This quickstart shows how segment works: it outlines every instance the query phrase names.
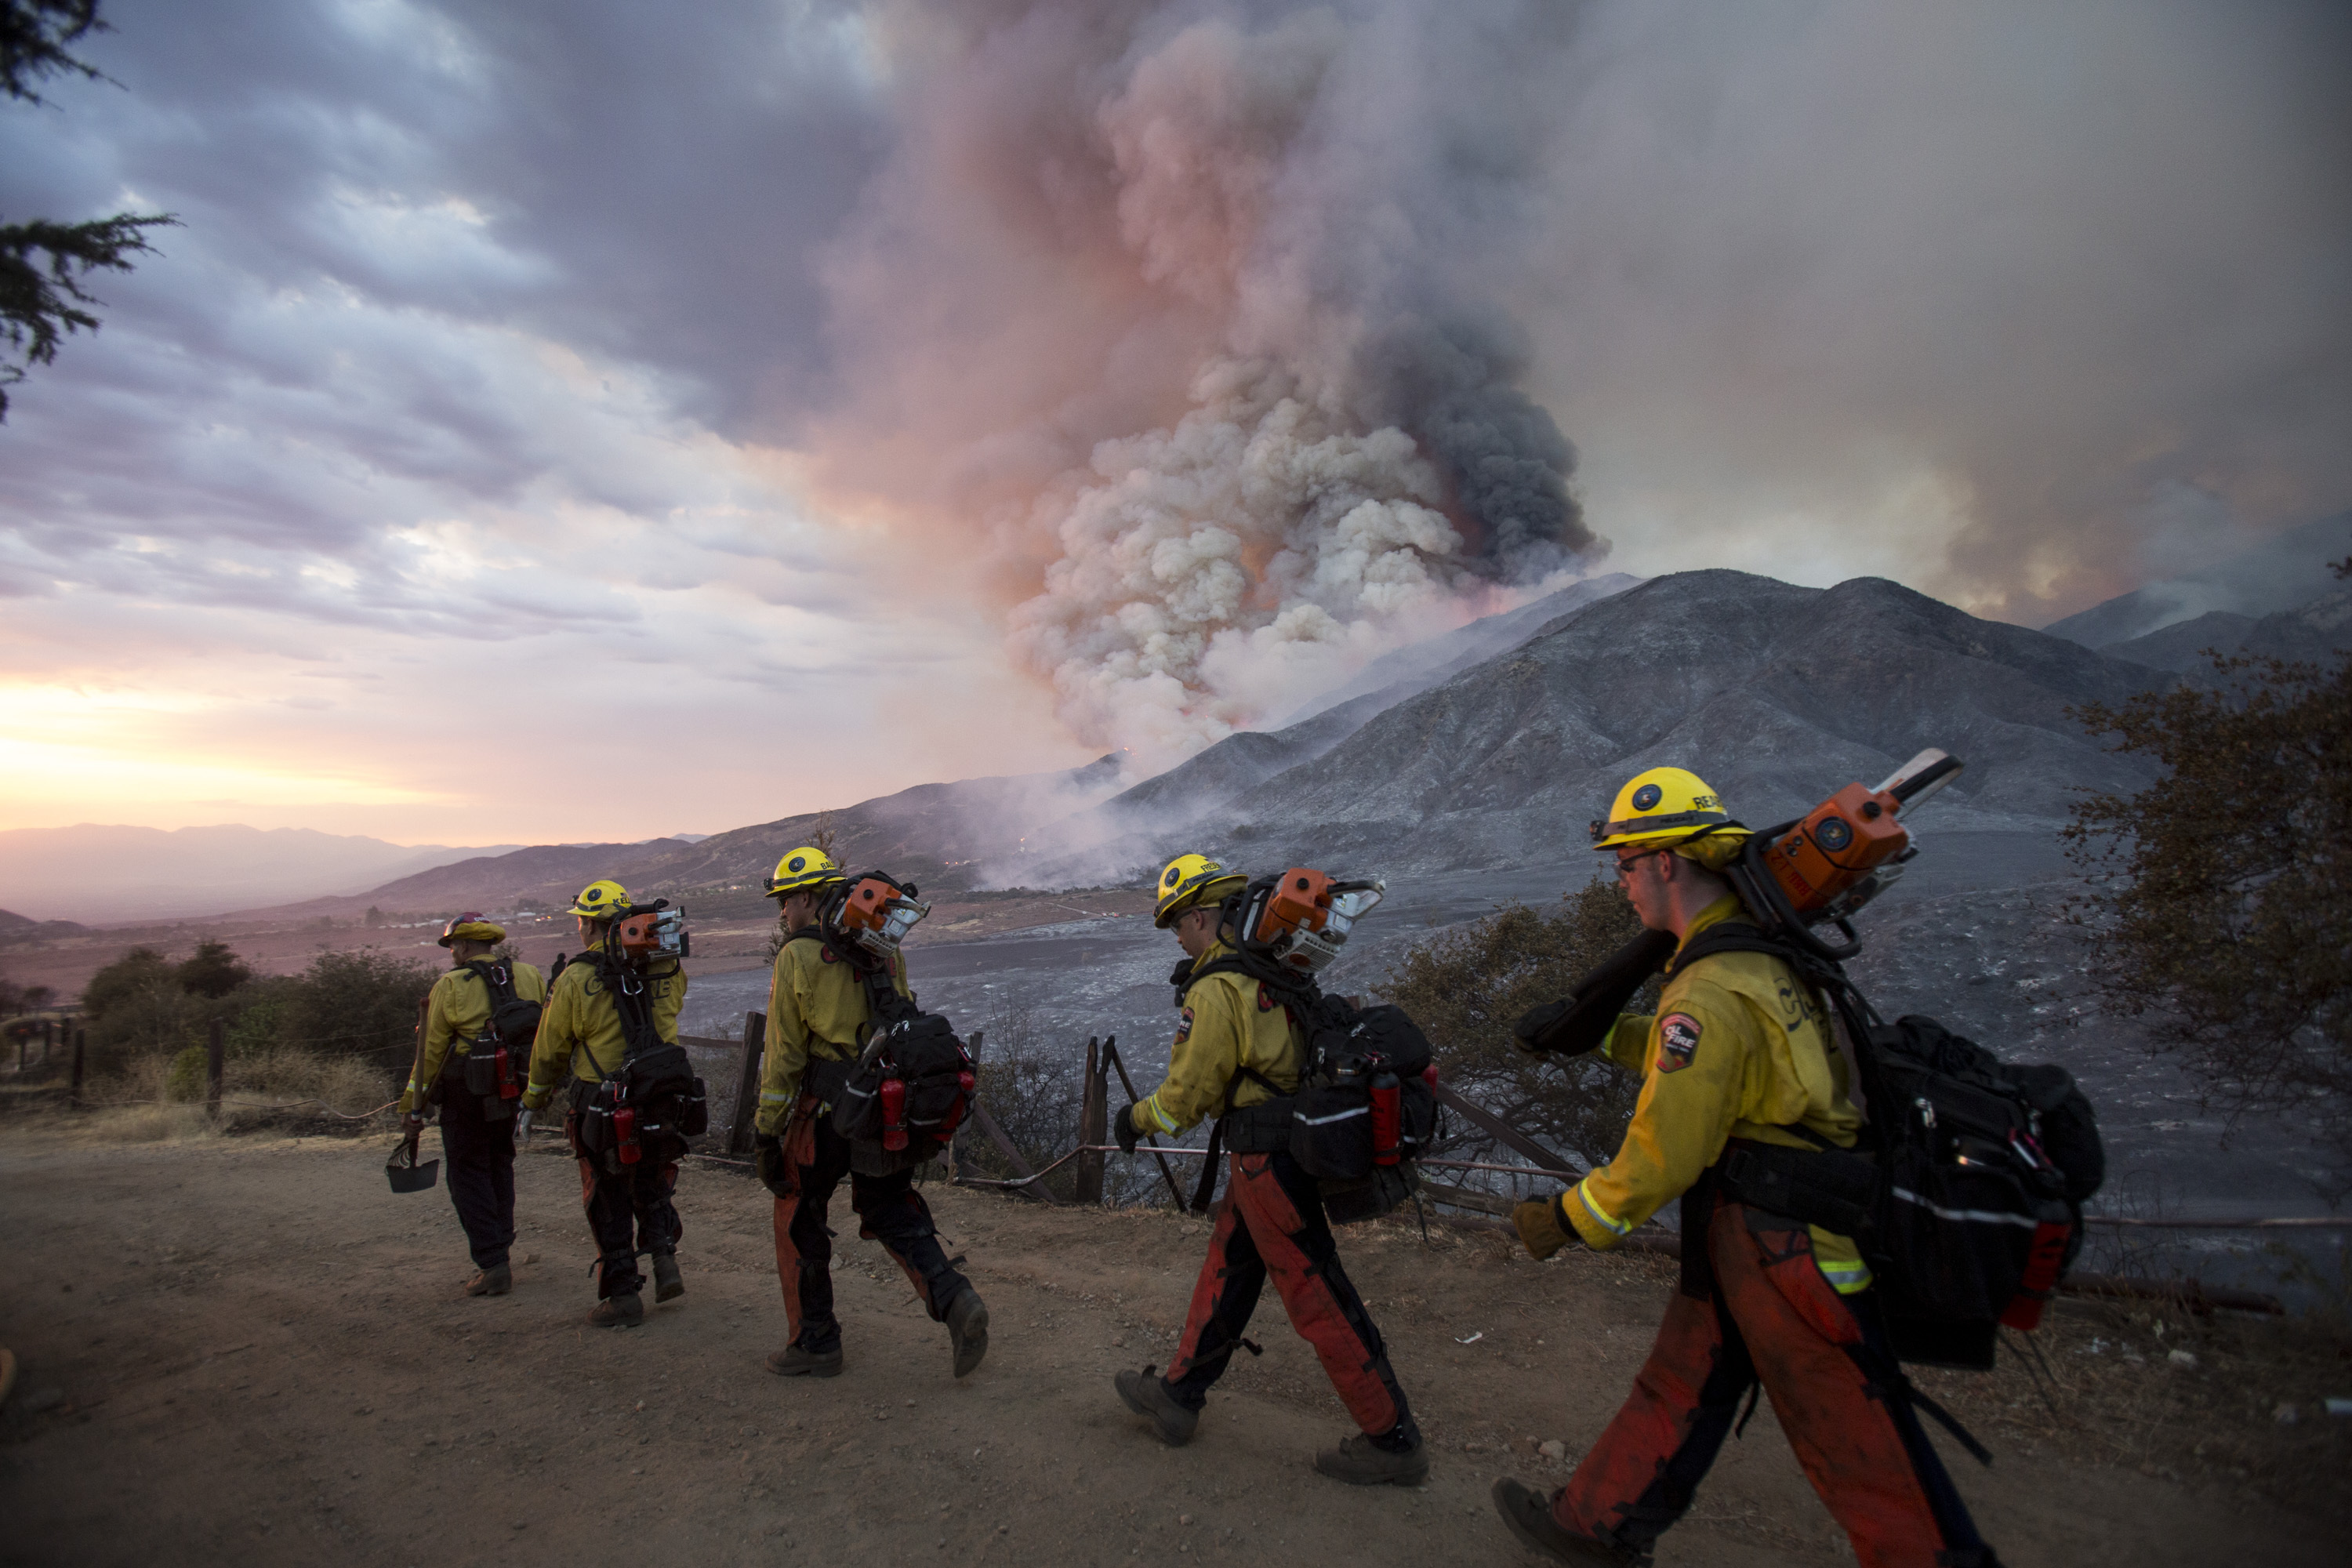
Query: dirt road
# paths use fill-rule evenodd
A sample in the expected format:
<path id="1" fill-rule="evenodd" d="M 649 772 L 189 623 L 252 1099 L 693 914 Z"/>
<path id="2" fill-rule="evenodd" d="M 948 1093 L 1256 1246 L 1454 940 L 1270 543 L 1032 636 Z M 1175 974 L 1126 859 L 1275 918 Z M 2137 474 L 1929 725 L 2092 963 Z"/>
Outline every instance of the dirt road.
<path id="1" fill-rule="evenodd" d="M 1115 1400 L 1112 1370 L 1167 1359 L 1206 1228 L 1164 1213 L 1050 1213 L 990 1194 L 931 1189 L 943 1227 L 991 1303 L 995 1331 L 985 1366 L 961 1386 L 950 1379 L 945 1342 L 841 1204 L 836 1275 L 850 1369 L 833 1382 L 781 1382 L 760 1364 L 782 1341 L 765 1194 L 735 1173 L 690 1163 L 680 1192 L 688 1295 L 630 1332 L 587 1330 L 589 1253 L 571 1163 L 537 1151 L 521 1162 L 517 1291 L 500 1300 L 463 1299 L 464 1244 L 444 1192 L 394 1198 L 380 1174 L 384 1141 L 218 1139 L 121 1146 L 24 1122 L 0 1130 L 0 1203 L 14 1256 L 0 1286 L 0 1337 L 26 1363 L 0 1426 L 0 1561 L 9 1563 L 804 1563 L 1207 1562 L 1511 1564 L 1526 1562 L 1486 1502 L 1499 1473 L 1555 1484 L 1621 1399 L 1670 1288 L 1655 1261 L 1579 1257 L 1535 1266 L 1481 1237 L 1425 1246 L 1410 1227 L 1358 1227 L 1343 1243 L 1435 1448 L 1432 1479 L 1419 1490 L 1353 1491 L 1316 1476 L 1308 1457 L 1347 1428 L 1338 1404 L 1269 1296 L 1256 1326 L 1263 1359 L 1238 1358 L 1192 1447 L 1162 1449 Z M 1997 1468 L 1955 1467 L 1988 1534 L 2011 1565 L 2343 1562 L 2344 1527 L 2325 1495 L 2298 1515 L 2221 1480 L 2183 1482 L 2072 1459 L 2051 1444 L 1996 1427 Z M 1662 1543 L 1661 1563 L 1830 1563 L 1851 1560 L 1765 1407 L 1717 1468 L 1694 1515 Z"/>

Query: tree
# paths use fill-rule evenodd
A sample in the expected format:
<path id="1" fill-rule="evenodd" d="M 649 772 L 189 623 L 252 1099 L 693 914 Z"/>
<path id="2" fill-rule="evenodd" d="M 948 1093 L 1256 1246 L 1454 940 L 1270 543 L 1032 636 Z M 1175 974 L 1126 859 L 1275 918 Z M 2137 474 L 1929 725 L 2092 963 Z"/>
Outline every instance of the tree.
<path id="1" fill-rule="evenodd" d="M 1597 1058 L 1533 1058 L 1515 1048 L 1510 1026 L 1527 1009 L 1568 995 L 1577 981 L 1640 932 L 1640 924 L 1625 897 L 1612 884 L 1595 881 L 1567 893 L 1549 913 L 1515 903 L 1479 921 L 1447 932 L 1408 952 L 1381 984 L 1381 994 L 1408 1012 L 1432 1039 L 1443 1073 L 1484 1104 L 1567 1153 L 1598 1164 L 1614 1155 L 1640 1089 L 1640 1079 Z M 1637 1011 L 1654 1004 L 1654 981 L 1630 1006 Z"/>
<path id="2" fill-rule="evenodd" d="M 2208 653 L 2221 683 L 2141 695 L 2115 709 L 2094 702 L 2074 712 L 2089 731 L 2116 736 L 2113 750 L 2147 754 L 2165 765 L 2165 776 L 2136 795 L 2090 795 L 2063 834 L 2088 887 L 2069 910 L 2094 942 L 2093 985 L 2116 1014 L 2143 1021 L 2158 1050 L 2176 1055 L 2209 1094 L 2233 1112 L 2313 1110 L 2340 1159 L 2331 1195 L 2352 1192 L 2352 658 L 2326 667 Z"/>
<path id="3" fill-rule="evenodd" d="M 207 939 L 200 941 L 194 955 L 176 968 L 176 978 L 184 991 L 211 1000 L 225 996 L 252 978 L 252 972 L 226 942 Z"/>
<path id="4" fill-rule="evenodd" d="M 89 308 L 104 303 L 81 287 L 81 280 L 96 270 L 131 271 L 132 256 L 154 251 L 143 236 L 148 227 L 178 226 L 172 214 L 120 215 L 70 225 L 44 219 L 0 226 L 0 340 L 7 353 L 0 360 L 0 422 L 5 422 L 9 402 L 5 388 L 26 380 L 30 365 L 52 363 L 64 337 L 79 331 L 97 331 L 100 322 Z M 42 80 L 63 74 L 104 80 L 102 73 L 70 53 L 68 47 L 108 26 L 98 16 L 98 0 L 0 0 L 0 88 L 11 98 L 37 105 L 46 101 L 36 89 Z"/>

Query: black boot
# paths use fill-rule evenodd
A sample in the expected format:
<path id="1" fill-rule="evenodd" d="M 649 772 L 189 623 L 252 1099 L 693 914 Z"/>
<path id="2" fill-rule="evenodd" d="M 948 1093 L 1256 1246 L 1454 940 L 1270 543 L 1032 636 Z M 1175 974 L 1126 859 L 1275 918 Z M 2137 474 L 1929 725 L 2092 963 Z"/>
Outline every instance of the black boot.
<path id="1" fill-rule="evenodd" d="M 1559 1523 L 1552 1512 L 1550 1497 L 1513 1479 L 1497 1479 L 1492 1489 L 1493 1500 L 1507 1527 L 1526 1545 L 1561 1562 L 1585 1568 L 1643 1568 L 1653 1561 L 1647 1552 L 1570 1531 Z"/>
<path id="2" fill-rule="evenodd" d="M 635 1290 L 606 1298 L 599 1302 L 589 1321 L 592 1326 L 614 1328 L 638 1326 L 646 1321 L 646 1310 L 641 1294 Z"/>
<path id="3" fill-rule="evenodd" d="M 976 1290 L 968 1285 L 950 1307 L 945 1321 L 950 1332 L 953 1355 L 953 1376 L 961 1379 L 978 1367 L 987 1350 L 989 1314 Z"/>
<path id="4" fill-rule="evenodd" d="M 656 1284 L 656 1302 L 667 1302 L 685 1294 L 685 1288 L 674 1251 L 656 1251 L 650 1256 Z"/>

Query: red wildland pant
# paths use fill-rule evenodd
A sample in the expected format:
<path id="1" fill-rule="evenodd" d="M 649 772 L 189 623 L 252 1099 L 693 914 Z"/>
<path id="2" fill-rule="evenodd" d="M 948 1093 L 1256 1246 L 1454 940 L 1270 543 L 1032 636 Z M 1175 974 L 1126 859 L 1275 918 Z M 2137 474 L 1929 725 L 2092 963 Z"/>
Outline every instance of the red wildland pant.
<path id="1" fill-rule="evenodd" d="M 1677 1292 L 1630 1396 L 1552 1504 L 1557 1521 L 1576 1533 L 1644 1552 L 1686 1510 L 1749 1391 L 1759 1380 L 1781 1427 L 1816 1491 L 1844 1529 L 1863 1568 L 1998 1568 L 1911 1409 L 1909 1388 L 1876 1325 L 1876 1310 L 1867 1292 L 1842 1298 L 1820 1273 L 1807 1231 L 1783 1217 L 1728 1201 L 1715 1207 L 1706 1237 L 1716 1286 L 1711 1299 Z"/>
<path id="2" fill-rule="evenodd" d="M 852 1207 L 859 1215 L 861 1237 L 878 1240 L 900 1267 L 934 1321 L 941 1321 L 970 1283 L 944 1255 L 929 1206 L 913 1186 L 911 1168 L 878 1176 L 852 1172 L 853 1144 L 835 1131 L 832 1115 L 803 1102 L 785 1134 L 782 1152 L 795 1188 L 793 1197 L 775 1199 L 773 1226 L 778 1273 L 793 1342 L 823 1353 L 841 1343 L 830 1275 L 831 1235 L 824 1220 L 830 1199 L 845 1174 L 850 1177 Z"/>
<path id="3" fill-rule="evenodd" d="M 1413 1436 L 1411 1414 L 1376 1327 L 1340 1265 L 1317 1184 L 1286 1153 L 1230 1154 L 1230 1178 L 1176 1356 L 1163 1377 L 1176 1401 L 1197 1410 L 1232 1358 L 1269 1275 L 1297 1332 L 1311 1344 L 1349 1412 L 1364 1432 L 1378 1436 L 1403 1428 Z"/>

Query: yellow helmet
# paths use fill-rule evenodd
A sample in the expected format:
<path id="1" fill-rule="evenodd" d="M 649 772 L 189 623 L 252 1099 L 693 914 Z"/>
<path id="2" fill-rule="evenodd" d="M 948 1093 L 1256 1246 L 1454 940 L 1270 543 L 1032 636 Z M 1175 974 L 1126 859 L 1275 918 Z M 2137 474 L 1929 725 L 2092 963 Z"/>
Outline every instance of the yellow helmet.
<path id="1" fill-rule="evenodd" d="M 625 889 L 615 880 L 599 879 L 583 888 L 568 912 L 598 920 L 611 919 L 630 907 L 630 899 Z"/>
<path id="2" fill-rule="evenodd" d="M 1215 902 L 1247 885 L 1247 877 L 1240 873 L 1225 872 L 1220 864 L 1197 854 L 1183 854 L 1170 861 L 1160 875 L 1156 890 L 1155 926 L 1165 931 L 1181 916 L 1202 904 Z"/>
<path id="3" fill-rule="evenodd" d="M 795 893 L 814 891 L 847 881 L 846 876 L 828 854 L 812 846 L 793 849 L 781 858 L 768 884 L 767 896 L 780 900 Z"/>
<path id="4" fill-rule="evenodd" d="M 1616 796 L 1607 821 L 1591 823 L 1591 831 L 1595 850 L 1611 850 L 1628 846 L 1664 847 L 1730 828 L 1747 836 L 1728 816 L 1713 788 L 1693 773 L 1675 767 L 1660 767 L 1642 773 L 1624 784 Z"/>
<path id="5" fill-rule="evenodd" d="M 503 928 L 477 911 L 468 911 L 454 917 L 445 924 L 437 943 L 446 949 L 458 941 L 486 943 L 494 945 L 504 941 L 507 933 Z"/>

